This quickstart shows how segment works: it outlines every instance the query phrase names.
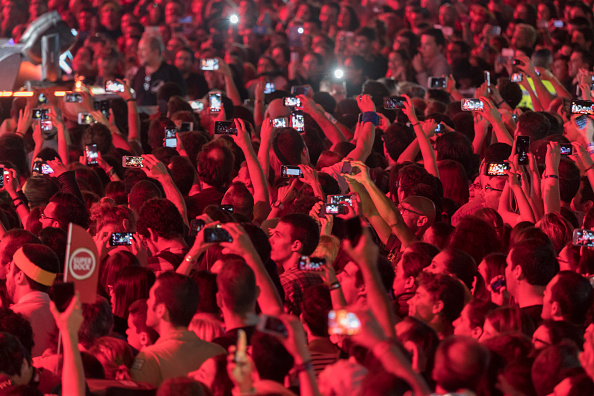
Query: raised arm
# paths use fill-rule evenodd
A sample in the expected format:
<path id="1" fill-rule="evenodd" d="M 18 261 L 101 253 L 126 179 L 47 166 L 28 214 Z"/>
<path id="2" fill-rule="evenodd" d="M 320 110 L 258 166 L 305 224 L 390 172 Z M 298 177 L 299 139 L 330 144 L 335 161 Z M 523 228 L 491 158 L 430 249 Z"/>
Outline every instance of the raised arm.
<path id="1" fill-rule="evenodd" d="M 323 109 L 318 108 L 314 100 L 304 95 L 299 95 L 298 97 L 302 103 L 301 109 L 312 117 L 320 127 L 324 134 L 333 145 L 346 140 L 345 136 L 341 131 L 332 121 L 327 118 Z"/>
<path id="2" fill-rule="evenodd" d="M 513 139 L 507 130 L 504 124 L 496 106 L 486 97 L 480 97 L 481 101 L 483 102 L 484 108 L 480 113 L 486 120 L 490 122 L 493 127 L 493 131 L 495 134 L 497 142 L 509 144 L 511 147 L 513 144 Z"/>
<path id="3" fill-rule="evenodd" d="M 124 85 L 124 92 L 118 92 L 118 94 L 122 99 L 126 101 L 128 112 L 128 135 L 127 139 L 129 144 L 137 154 L 142 154 L 143 150 L 140 140 L 140 120 L 137 107 L 136 102 L 131 92 L 129 82 L 127 79 L 121 80 L 117 79 L 116 81 Z"/>
<path id="4" fill-rule="evenodd" d="M 58 113 L 57 107 L 52 107 L 52 111 L 47 114 L 53 126 L 55 126 L 57 130 L 58 150 L 59 155 L 62 161 L 67 166 L 69 162 L 69 146 L 71 143 L 70 135 L 68 130 L 64 122 Z"/>
<path id="5" fill-rule="evenodd" d="M 369 95 L 359 95 L 357 98 L 357 103 L 360 109 L 363 113 L 363 121 L 357 124 L 355 135 L 356 139 L 356 147 L 347 156 L 353 160 L 364 162 L 372 152 L 375 136 L 375 125 L 379 122 L 379 118 L 376 113 L 375 105 Z M 374 124 L 372 118 L 377 117 Z"/>
<path id="6" fill-rule="evenodd" d="M 413 103 L 408 96 L 404 95 L 406 99 L 403 111 L 408 117 L 413 127 L 421 151 L 425 169 L 434 176 L 439 178 L 439 174 L 434 150 L 431 146 L 429 139 L 429 137 L 433 136 L 435 127 L 431 130 L 424 131 L 416 115 Z"/>
<path id="7" fill-rule="evenodd" d="M 545 173 L 543 176 L 542 184 L 544 185 L 543 198 L 545 214 L 551 213 L 560 212 L 561 208 L 561 204 L 559 184 L 559 178 L 558 169 L 561 156 L 560 153 L 559 143 L 555 142 L 550 142 L 547 148 L 547 153 L 545 159 Z"/>
<path id="8" fill-rule="evenodd" d="M 261 202 L 269 203 L 269 193 L 268 184 L 263 170 L 259 163 L 251 141 L 250 136 L 246 129 L 244 121 L 238 118 L 234 119 L 238 134 L 232 136 L 235 142 L 240 148 L 244 154 L 248 171 L 254 190 L 254 203 Z"/>
<path id="9" fill-rule="evenodd" d="M 241 97 L 238 90 L 233 77 L 230 67 L 221 59 L 217 58 L 219 62 L 219 67 L 218 71 L 214 71 L 220 73 L 224 76 L 226 95 L 229 99 L 231 99 L 234 105 L 238 106 L 242 104 Z"/>

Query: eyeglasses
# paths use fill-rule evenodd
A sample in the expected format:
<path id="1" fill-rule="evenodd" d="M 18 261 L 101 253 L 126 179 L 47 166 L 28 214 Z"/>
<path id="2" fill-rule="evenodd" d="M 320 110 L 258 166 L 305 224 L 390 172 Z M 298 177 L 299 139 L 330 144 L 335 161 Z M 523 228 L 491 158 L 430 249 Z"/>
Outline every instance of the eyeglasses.
<path id="1" fill-rule="evenodd" d="M 490 190 L 502 192 L 503 190 L 504 189 L 499 189 L 491 187 L 490 184 L 488 184 L 485 186 L 485 190 Z"/>
<path id="2" fill-rule="evenodd" d="M 399 206 L 398 204 L 398 209 L 401 215 L 404 215 L 404 212 L 408 211 L 408 212 L 416 214 L 420 216 L 426 216 L 422 213 L 417 212 L 405 207 L 400 204 Z"/>
<path id="3" fill-rule="evenodd" d="M 40 220 L 44 219 L 57 221 L 60 222 L 59 220 L 48 216 L 47 216 L 43 211 L 40 216 Z"/>

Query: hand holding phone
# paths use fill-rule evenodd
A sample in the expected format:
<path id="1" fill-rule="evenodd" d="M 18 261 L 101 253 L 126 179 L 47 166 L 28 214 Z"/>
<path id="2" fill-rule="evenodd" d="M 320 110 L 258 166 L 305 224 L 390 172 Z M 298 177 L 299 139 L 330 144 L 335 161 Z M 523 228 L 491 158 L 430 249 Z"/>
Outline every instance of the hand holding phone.
<path id="1" fill-rule="evenodd" d="M 328 316 L 328 327 L 329 335 L 349 335 L 349 336 L 358 334 L 361 330 L 361 323 L 358 317 L 354 312 L 350 312 L 344 309 L 339 310 L 333 310 L 329 311 Z"/>
<path id="2" fill-rule="evenodd" d="M 85 147 L 85 154 L 87 166 L 97 165 L 98 163 L 98 149 L 97 144 L 87 144 Z"/>
<path id="3" fill-rule="evenodd" d="M 213 227 L 209 227 L 204 229 L 204 243 L 217 243 L 226 242 L 230 243 L 234 241 L 233 240 L 230 234 L 224 229 L 219 225 Z"/>

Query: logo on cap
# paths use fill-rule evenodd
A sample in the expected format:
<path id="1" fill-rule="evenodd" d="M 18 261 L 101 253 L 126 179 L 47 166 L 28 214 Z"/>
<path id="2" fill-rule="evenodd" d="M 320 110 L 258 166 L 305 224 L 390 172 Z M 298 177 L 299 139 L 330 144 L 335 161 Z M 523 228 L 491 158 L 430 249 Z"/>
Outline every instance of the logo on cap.
<path id="1" fill-rule="evenodd" d="M 77 248 L 71 256 L 69 263 L 70 272 L 73 277 L 77 280 L 84 280 L 89 278 L 93 273 L 95 269 L 96 265 L 96 261 L 95 257 L 92 252 L 88 249 L 84 248 Z"/>

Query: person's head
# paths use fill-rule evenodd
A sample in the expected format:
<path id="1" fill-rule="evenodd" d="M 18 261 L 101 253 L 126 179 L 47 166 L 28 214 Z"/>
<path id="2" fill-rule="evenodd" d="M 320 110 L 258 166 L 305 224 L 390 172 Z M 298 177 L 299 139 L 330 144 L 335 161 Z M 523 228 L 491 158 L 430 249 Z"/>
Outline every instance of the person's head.
<path id="1" fill-rule="evenodd" d="M 467 286 L 469 290 L 472 289 L 474 283 L 479 275 L 475 261 L 470 255 L 463 251 L 455 248 L 448 247 L 435 256 L 432 260 L 430 265 L 424 269 L 424 271 L 435 274 L 453 275 L 462 281 Z"/>
<path id="2" fill-rule="evenodd" d="M 423 57 L 426 62 L 430 60 L 443 53 L 446 43 L 444 35 L 440 29 L 431 28 L 424 31 L 421 37 L 419 51 Z"/>
<path id="3" fill-rule="evenodd" d="M 449 43 L 448 43 L 446 51 L 446 57 L 450 66 L 454 66 L 459 62 L 464 59 L 469 59 L 471 47 L 464 41 L 454 41 Z"/>
<path id="4" fill-rule="evenodd" d="M 296 257 L 304 255 L 308 256 L 315 250 L 319 242 L 320 231 L 316 222 L 308 215 L 295 213 L 286 215 L 281 217 L 276 227 L 271 232 L 271 236 L 269 239 L 271 247 L 271 259 L 277 263 L 277 265 L 281 265 Z"/>
<path id="5" fill-rule="evenodd" d="M 203 183 L 221 190 L 227 187 L 231 181 L 235 159 L 234 155 L 228 144 L 222 139 L 217 139 L 203 146 L 197 157 L 197 167 L 198 175 Z"/>
<path id="6" fill-rule="evenodd" d="M 114 319 L 109 302 L 104 298 L 100 296 L 97 296 L 96 302 L 91 304 L 87 303 L 82 303 L 82 309 L 84 320 L 78 332 L 79 340 L 80 344 L 87 350 L 91 348 L 99 338 L 110 335 L 112 332 L 114 324 Z"/>
<path id="7" fill-rule="evenodd" d="M 162 55 L 164 51 L 164 43 L 159 35 L 144 35 L 141 39 L 138 45 L 138 53 L 139 62 L 144 66 L 156 66 L 160 63 L 162 59 Z"/>
<path id="8" fill-rule="evenodd" d="M 128 320 L 127 318 L 128 328 L 126 331 L 127 341 L 131 347 L 139 351 L 146 346 L 151 345 L 158 339 L 159 335 L 155 330 L 146 325 L 147 313 L 147 299 L 139 299 L 131 304 L 128 309 Z"/>
<path id="9" fill-rule="evenodd" d="M 554 390 L 556 385 L 564 379 L 571 370 L 583 369 L 578 358 L 579 350 L 574 343 L 566 342 L 562 342 L 561 344 L 549 346 L 541 351 L 535 359 L 531 369 L 531 376 L 537 396 L 543 396 L 551 394 Z"/>
<path id="10" fill-rule="evenodd" d="M 257 370 L 261 379 L 266 379 L 275 381 L 282 384 L 286 375 L 288 374 L 294 363 L 294 359 L 285 348 L 280 340 L 274 336 L 260 332 L 256 332 L 251 338 L 252 348 L 252 357 Z"/>
<path id="11" fill-rule="evenodd" d="M 405 198 L 398 206 L 398 208 L 405 223 L 412 231 L 420 235 L 430 226 L 435 222 L 436 212 L 435 204 L 428 198 L 421 196 L 416 196 L 412 195 Z"/>
<path id="12" fill-rule="evenodd" d="M 134 232 L 136 229 L 136 218 L 133 212 L 127 206 L 121 205 L 114 205 L 112 200 L 105 199 L 95 204 L 91 207 L 90 222 L 90 227 L 95 234 L 95 235 L 104 236 L 116 232 Z"/>
<path id="13" fill-rule="evenodd" d="M 462 283 L 448 275 L 436 274 L 421 272 L 417 278 L 417 288 L 415 294 L 409 301 L 409 315 L 421 320 L 435 328 L 434 324 L 438 323 L 441 328 L 446 332 L 448 328 L 451 328 L 453 321 L 458 318 L 465 304 L 465 298 L 466 292 Z"/>
<path id="14" fill-rule="evenodd" d="M 254 198 L 246 186 L 241 182 L 233 182 L 223 197 L 221 202 L 222 206 L 228 204 L 233 206 L 234 213 L 240 214 L 244 216 L 248 219 L 252 218 L 254 203 Z"/>
<path id="15" fill-rule="evenodd" d="M 505 277 L 508 291 L 511 295 L 517 298 L 521 288 L 533 286 L 543 288 L 547 285 L 559 270 L 559 265 L 557 261 L 556 256 L 552 248 L 538 240 L 531 239 L 520 241 L 512 245 L 506 261 Z"/>
<path id="16" fill-rule="evenodd" d="M 155 281 L 155 274 L 150 269 L 143 267 L 128 266 L 120 270 L 116 275 L 115 281 L 110 291 L 111 303 L 114 316 L 125 318 L 128 314 L 127 310 L 131 303 L 139 299 L 144 299 L 148 298 L 149 291 Z"/>
<path id="17" fill-rule="evenodd" d="M 572 240 L 573 230 L 573 226 L 562 216 L 558 213 L 549 213 L 544 215 L 544 217 L 536 223 L 536 226 L 542 230 L 547 235 L 551 241 L 556 254 L 558 255 L 565 245 Z"/>
<path id="18" fill-rule="evenodd" d="M 451 237 L 449 247 L 459 249 L 467 253 L 473 258 L 476 263 L 480 263 L 485 255 L 491 253 L 500 251 L 500 245 L 497 233 L 492 225 L 477 217 L 473 216 L 464 216 L 458 223 Z"/>
<path id="19" fill-rule="evenodd" d="M 67 231 L 70 223 L 73 223 L 87 229 L 88 227 L 88 213 L 85 204 L 73 194 L 66 192 L 58 192 L 51 197 L 40 218 L 40 221 L 43 227 L 53 227 L 60 228 Z"/>
<path id="20" fill-rule="evenodd" d="M 513 49 L 533 48 L 536 43 L 537 37 L 537 33 L 535 28 L 527 24 L 519 23 L 515 27 L 511 41 L 511 45 Z"/>
<path id="21" fill-rule="evenodd" d="M 15 303 L 23 296 L 31 292 L 37 291 L 47 293 L 51 287 L 59 270 L 60 266 L 57 256 L 52 249 L 44 245 L 31 243 L 26 243 L 19 248 L 14 254 L 12 260 L 9 264 L 6 279 L 6 286 L 8 294 Z"/>
<path id="22" fill-rule="evenodd" d="M 460 317 L 453 322 L 455 335 L 472 337 L 477 340 L 480 339 L 483 333 L 483 327 L 487 314 L 497 306 L 489 301 L 476 300 L 472 300 L 465 306 L 460 315 Z"/>
<path id="23" fill-rule="evenodd" d="M 31 357 L 25 348 L 21 343 L 18 338 L 11 334 L 6 332 L 0 332 L 0 373 L 10 377 L 12 384 L 17 385 L 23 385 L 29 383 L 34 373 L 31 364 Z"/>
<path id="24" fill-rule="evenodd" d="M 468 177 L 465 169 L 458 161 L 448 159 L 437 162 L 440 176 L 443 186 L 443 196 L 446 198 L 450 198 L 456 202 L 457 204 L 461 206 L 467 203 L 469 199 L 469 194 Z"/>
<path id="25" fill-rule="evenodd" d="M 328 337 L 328 313 L 332 308 L 332 303 L 328 288 L 322 285 L 319 285 L 308 288 L 303 301 L 301 319 L 308 330 L 314 337 Z"/>
<path id="26" fill-rule="evenodd" d="M 477 341 L 467 337 L 455 336 L 451 336 L 440 343 L 435 356 L 435 361 L 432 376 L 439 390 L 446 392 L 456 392 L 462 389 L 466 389 L 476 392 L 485 378 L 490 358 L 490 354 L 488 349 Z"/>
<path id="27" fill-rule="evenodd" d="M 156 393 L 156 396 L 205 396 L 211 394 L 205 390 L 206 386 L 202 383 L 191 378 L 180 376 L 182 377 L 170 378 L 162 382 Z"/>
<path id="28" fill-rule="evenodd" d="M 179 70 L 181 74 L 191 73 L 194 62 L 194 53 L 190 48 L 184 47 L 176 51 L 174 64 Z"/>
<path id="29" fill-rule="evenodd" d="M 236 259 L 226 260 L 222 268 L 217 275 L 216 281 L 218 290 L 217 295 L 217 302 L 223 313 L 228 312 L 238 315 L 243 315 L 255 311 L 256 300 L 259 294 L 259 289 L 256 284 L 255 275 L 253 271 L 243 260 Z"/>
<path id="30" fill-rule="evenodd" d="M 371 28 L 367 27 L 360 27 L 355 33 L 355 37 L 354 48 L 357 54 L 366 58 L 370 56 L 373 52 L 373 45 L 376 39 L 376 35 L 375 31 Z"/>
<path id="31" fill-rule="evenodd" d="M 444 249 L 449 243 L 450 239 L 455 227 L 445 222 L 438 221 L 434 223 L 424 232 L 423 237 L 423 241 L 427 243 L 431 244 L 439 249 Z"/>
<path id="32" fill-rule="evenodd" d="M 128 205 L 137 215 L 140 211 L 140 209 L 144 203 L 152 199 L 162 199 L 162 193 L 158 186 L 153 181 L 149 180 L 139 180 L 131 189 L 128 198 Z"/>
<path id="33" fill-rule="evenodd" d="M 482 341 L 486 340 L 496 335 L 511 332 L 520 332 L 528 336 L 532 334 L 534 330 L 534 326 L 530 317 L 516 306 L 506 306 L 494 310 L 487 314 L 483 327 L 483 333 L 480 339 Z"/>
<path id="34" fill-rule="evenodd" d="M 572 271 L 561 271 L 551 279 L 544 291 L 543 302 L 542 319 L 564 320 L 578 325 L 582 325 L 586 319 L 586 314 L 592 305 L 593 299 L 593 295 L 592 288 L 588 279 Z"/>
<path id="35" fill-rule="evenodd" d="M 548 346 L 558 344 L 566 340 L 573 341 L 576 345 L 581 346 L 584 344 L 584 332 L 583 327 L 566 321 L 549 319 L 542 321 L 541 325 L 537 327 L 532 336 L 532 340 L 535 350 L 542 350 Z"/>
<path id="36" fill-rule="evenodd" d="M 177 208 L 172 202 L 167 199 L 151 199 L 143 204 L 140 209 L 137 227 L 138 234 L 147 241 L 150 241 L 149 248 L 153 249 L 161 243 L 160 238 L 165 241 L 183 238 L 183 220 Z"/>
<path id="37" fill-rule="evenodd" d="M 81 141 L 81 149 L 84 150 L 86 145 L 93 144 L 97 144 L 98 151 L 103 155 L 108 155 L 109 151 L 113 148 L 113 142 L 111 132 L 108 127 L 100 123 L 94 123 L 86 128 L 83 133 Z"/>
<path id="38" fill-rule="evenodd" d="M 322 29 L 325 31 L 329 31 L 330 28 L 336 25 L 340 11 L 340 7 L 338 3 L 331 1 L 333 2 L 326 3 L 322 6 L 320 10 L 319 19 L 322 25 Z"/>
<path id="39" fill-rule="evenodd" d="M 171 272 L 167 272 L 160 275 L 150 290 L 147 305 L 147 326 L 148 326 L 158 331 L 165 322 L 167 325 L 175 328 L 188 326 L 197 309 L 199 301 L 199 294 L 197 285 L 188 277 L 183 275 Z"/>
<path id="40" fill-rule="evenodd" d="M 116 2 L 112 1 L 104 2 L 99 11 L 99 18 L 101 25 L 105 26 L 108 30 L 113 30 L 117 29 L 120 23 L 120 19 L 121 15 L 119 6 Z"/>
<path id="41" fill-rule="evenodd" d="M 309 153 L 306 145 L 301 135 L 297 131 L 292 128 L 282 128 L 277 131 L 272 143 L 272 148 L 277 160 L 282 165 L 292 165 L 309 164 Z"/>
<path id="42" fill-rule="evenodd" d="M 105 373 L 105 378 L 114 380 L 127 379 L 128 371 L 131 367 L 134 360 L 134 356 L 130 345 L 125 341 L 121 339 L 109 336 L 98 338 L 92 347 L 89 351 L 102 365 Z"/>
<path id="43" fill-rule="evenodd" d="M 591 68 L 592 63 L 594 58 L 590 52 L 585 50 L 580 49 L 576 49 L 571 53 L 568 65 L 569 70 L 569 75 L 572 79 L 576 77 L 580 69 L 586 68 L 587 69 Z"/>
<path id="44" fill-rule="evenodd" d="M 384 153 L 387 159 L 391 160 L 395 163 L 397 162 L 400 156 L 415 138 L 414 130 L 402 123 L 392 123 L 386 130 L 382 138 L 384 145 Z"/>
<path id="45" fill-rule="evenodd" d="M 5 233 L 0 241 L 0 279 L 6 279 L 6 275 L 8 271 L 8 267 L 13 258 L 14 253 L 22 246 L 25 244 L 34 243 L 41 243 L 39 239 L 35 235 L 28 231 L 16 228 Z"/>
<path id="46" fill-rule="evenodd" d="M 492 253 L 485 256 L 478 266 L 478 270 L 481 275 L 486 283 L 489 284 L 494 277 L 499 276 L 504 276 L 505 274 L 506 260 L 507 256 L 502 253 Z"/>
<path id="47" fill-rule="evenodd" d="M 405 251 L 395 267 L 395 278 L 392 286 L 395 297 L 406 293 L 412 293 L 416 288 L 415 278 L 423 271 L 423 269 L 429 266 L 431 262 L 431 258 L 429 255 L 422 253 L 410 251 Z"/>
<path id="48" fill-rule="evenodd" d="M 28 319 L 22 314 L 14 312 L 8 308 L 0 308 L 0 332 L 4 332 L 9 333 L 18 338 L 21 343 L 25 348 L 28 354 L 31 355 L 31 352 L 34 345 L 33 331 L 32 326 Z"/>

